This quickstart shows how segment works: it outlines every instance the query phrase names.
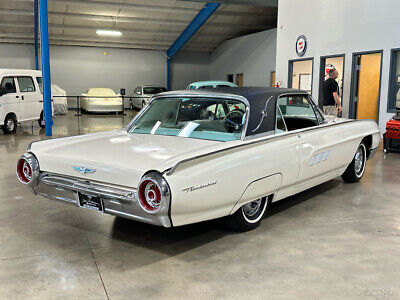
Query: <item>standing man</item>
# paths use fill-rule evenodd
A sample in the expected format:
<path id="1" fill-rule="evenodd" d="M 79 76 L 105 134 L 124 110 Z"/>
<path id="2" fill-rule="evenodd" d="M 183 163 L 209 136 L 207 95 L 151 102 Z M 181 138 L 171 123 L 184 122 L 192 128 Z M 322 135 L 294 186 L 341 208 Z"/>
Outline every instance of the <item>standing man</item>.
<path id="1" fill-rule="evenodd" d="M 323 84 L 322 90 L 323 94 L 323 110 L 326 115 L 330 115 L 336 117 L 342 111 L 341 100 L 339 94 L 339 88 L 338 84 L 336 80 L 339 74 L 336 69 L 331 69 L 329 72 L 329 77 Z"/>

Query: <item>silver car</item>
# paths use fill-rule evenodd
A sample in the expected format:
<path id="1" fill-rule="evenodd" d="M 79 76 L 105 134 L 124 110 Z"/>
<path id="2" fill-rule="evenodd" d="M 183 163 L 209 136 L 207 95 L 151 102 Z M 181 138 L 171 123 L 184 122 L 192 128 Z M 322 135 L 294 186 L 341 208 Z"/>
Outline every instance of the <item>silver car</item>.
<path id="1" fill-rule="evenodd" d="M 140 109 L 144 107 L 147 104 L 151 97 L 159 93 L 161 93 L 166 91 L 168 90 L 164 87 L 156 86 L 144 85 L 146 86 L 140 86 L 136 87 L 134 91 L 134 95 L 131 99 L 131 101 L 130 105 L 131 109 L 136 108 Z"/>

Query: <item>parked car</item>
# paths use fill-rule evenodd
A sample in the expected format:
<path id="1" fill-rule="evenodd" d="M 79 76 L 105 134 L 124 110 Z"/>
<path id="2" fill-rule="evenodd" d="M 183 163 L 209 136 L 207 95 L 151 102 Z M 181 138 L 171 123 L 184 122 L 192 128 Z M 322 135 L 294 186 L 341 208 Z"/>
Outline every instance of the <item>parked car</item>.
<path id="1" fill-rule="evenodd" d="M 61 114 L 65 115 L 68 111 L 68 107 L 66 93 L 65 91 L 55 84 L 51 84 L 51 92 L 53 107 L 53 114 Z M 41 92 L 43 95 L 43 89 L 42 78 L 38 76 L 37 81 Z"/>
<path id="2" fill-rule="evenodd" d="M 119 112 L 123 111 L 123 101 L 120 94 L 116 94 L 112 89 L 108 88 L 90 88 L 87 92 L 82 94 L 80 100 L 80 104 L 82 109 L 87 112 L 101 113 L 110 112 Z"/>
<path id="3" fill-rule="evenodd" d="M 199 89 L 210 88 L 229 87 L 239 87 L 235 84 L 230 82 L 224 81 L 201 81 L 197 82 L 194 82 L 188 85 L 186 89 L 188 90 Z"/>
<path id="4" fill-rule="evenodd" d="M 294 89 L 262 88 L 225 88 L 212 91 L 181 91 L 162 93 L 152 98 L 149 104 L 131 122 L 125 129 L 87 135 L 35 142 L 30 145 L 27 153 L 18 160 L 17 173 L 20 181 L 29 186 L 35 194 L 69 203 L 77 206 L 166 227 L 177 226 L 223 217 L 234 229 L 247 230 L 257 227 L 270 203 L 300 192 L 341 175 L 346 182 L 357 182 L 363 177 L 366 161 L 374 155 L 380 142 L 380 134 L 377 124 L 370 120 L 336 119 L 328 123 L 307 92 Z"/>
<path id="5" fill-rule="evenodd" d="M 149 102 L 150 98 L 159 93 L 165 92 L 168 90 L 164 87 L 156 86 L 145 85 L 147 86 L 140 86 L 136 87 L 134 91 L 134 95 L 131 99 L 131 109 L 137 108 L 140 109 L 142 108 Z"/>
<path id="6" fill-rule="evenodd" d="M 29 121 L 38 121 L 40 127 L 44 127 L 43 102 L 43 97 L 38 84 L 38 80 L 41 81 L 42 75 L 40 71 L 34 70 L 10 69 L 0 69 L 0 126 L 5 134 L 15 133 L 17 128 L 18 123 Z"/>

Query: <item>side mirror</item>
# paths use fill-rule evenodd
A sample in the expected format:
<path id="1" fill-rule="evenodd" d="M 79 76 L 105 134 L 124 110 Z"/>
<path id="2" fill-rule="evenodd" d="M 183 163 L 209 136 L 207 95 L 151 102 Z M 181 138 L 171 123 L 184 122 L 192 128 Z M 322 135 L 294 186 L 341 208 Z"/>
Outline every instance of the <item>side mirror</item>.
<path id="1" fill-rule="evenodd" d="M 5 87 L 0 87 L 0 97 L 5 94 L 7 93 L 7 91 Z"/>
<path id="2" fill-rule="evenodd" d="M 119 96 L 124 95 L 125 97 L 126 91 L 123 87 L 122 89 L 121 87 Z"/>

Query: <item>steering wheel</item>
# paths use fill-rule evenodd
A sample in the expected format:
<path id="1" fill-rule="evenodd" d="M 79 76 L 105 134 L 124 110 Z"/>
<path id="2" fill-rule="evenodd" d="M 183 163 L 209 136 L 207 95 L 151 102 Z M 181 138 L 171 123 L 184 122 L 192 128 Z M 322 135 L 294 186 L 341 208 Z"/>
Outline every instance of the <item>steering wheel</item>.
<path id="1" fill-rule="evenodd" d="M 241 129 L 243 125 L 242 123 L 244 114 L 245 112 L 241 109 L 236 109 L 231 111 L 224 117 L 223 122 L 224 126 L 227 131 L 231 133 L 235 133 L 240 132 Z"/>

